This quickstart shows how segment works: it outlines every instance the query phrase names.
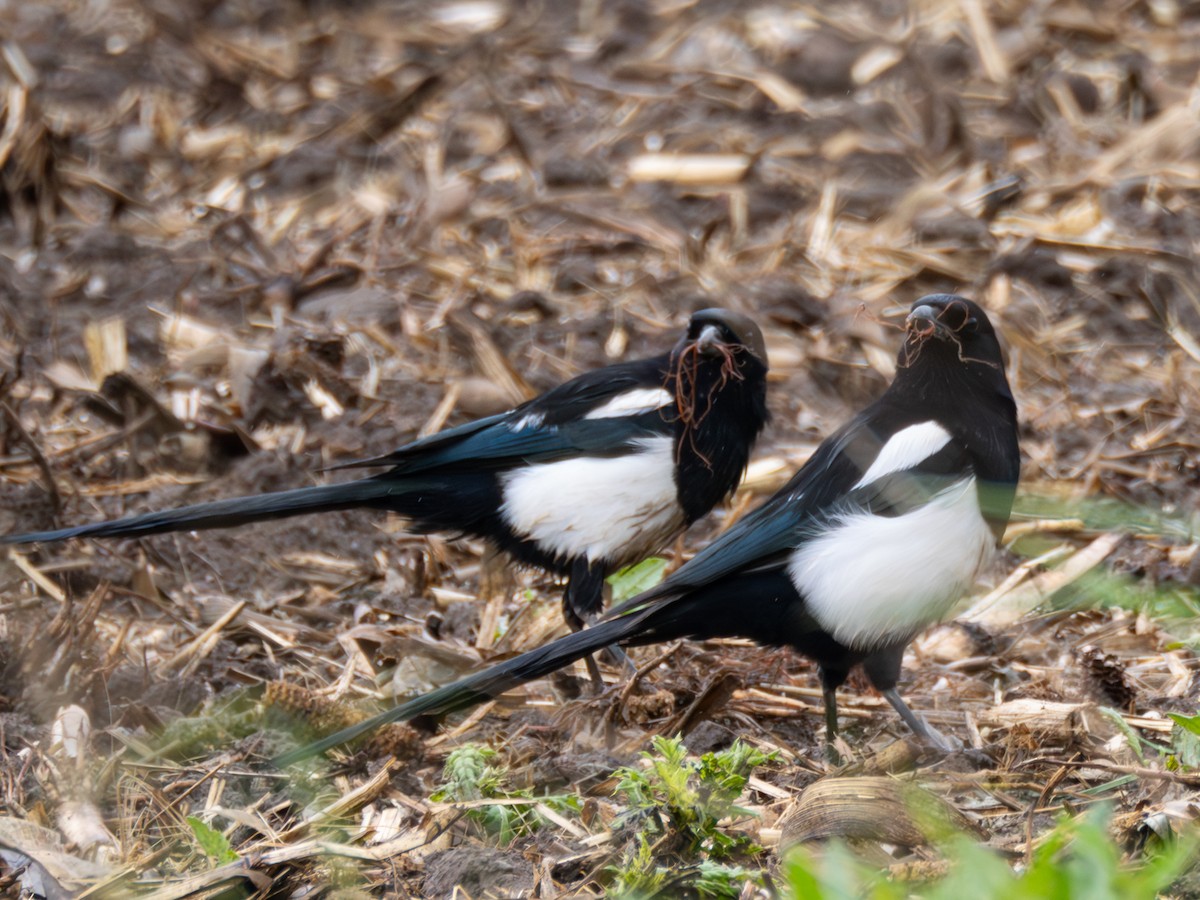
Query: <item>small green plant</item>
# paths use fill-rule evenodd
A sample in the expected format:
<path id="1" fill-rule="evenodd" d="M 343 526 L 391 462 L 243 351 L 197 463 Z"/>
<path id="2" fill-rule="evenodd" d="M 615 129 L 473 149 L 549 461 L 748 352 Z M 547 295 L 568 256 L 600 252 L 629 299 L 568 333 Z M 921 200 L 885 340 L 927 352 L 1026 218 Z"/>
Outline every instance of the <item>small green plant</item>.
<path id="1" fill-rule="evenodd" d="M 237 689 L 217 700 L 208 701 L 202 710 L 193 716 L 180 717 L 167 723 L 153 745 L 157 754 L 170 759 L 183 759 L 201 756 L 214 748 L 227 746 L 262 730 L 262 715 L 257 706 L 256 692 L 249 689 Z"/>
<path id="2" fill-rule="evenodd" d="M 1200 767 L 1200 715 L 1186 716 L 1174 713 L 1166 713 L 1173 722 L 1169 745 L 1150 740 L 1140 735 L 1125 719 L 1120 712 L 1102 706 L 1099 711 L 1110 719 L 1125 736 L 1130 747 L 1141 764 L 1147 765 L 1146 750 L 1163 755 L 1168 770 L 1175 771 Z"/>
<path id="3" fill-rule="evenodd" d="M 1138 865 L 1123 863 L 1120 850 L 1108 834 L 1108 809 L 1097 807 L 1077 819 L 1065 819 L 1038 845 L 1028 866 L 1015 870 L 996 853 L 966 838 L 955 839 L 946 850 L 953 863 L 946 877 L 920 885 L 887 879 L 879 870 L 856 859 L 842 843 L 832 844 L 820 859 L 805 848 L 795 848 L 785 859 L 784 870 L 791 900 L 829 900 L 851 898 L 866 900 L 958 900 L 963 897 L 991 900 L 1153 900 L 1190 866 L 1196 846 L 1195 840 L 1177 840 L 1158 853 L 1149 855 Z"/>
<path id="4" fill-rule="evenodd" d="M 719 859 L 747 847 L 750 840 L 743 835 L 729 834 L 718 828 L 719 821 L 729 816 L 744 816 L 754 814 L 736 805 L 754 768 L 768 760 L 769 756 L 737 740 L 728 749 L 704 754 L 698 761 L 688 759 L 687 751 L 680 738 L 655 737 L 653 742 L 654 751 L 641 754 L 650 764 L 645 768 L 623 767 L 613 774 L 619 781 L 614 793 L 623 796 L 628 806 L 626 817 L 640 820 L 643 830 L 652 833 L 674 832 L 680 837 L 689 853 L 704 852 Z"/>
<path id="5" fill-rule="evenodd" d="M 610 896 L 618 898 L 636 898 L 657 896 L 665 890 L 668 881 L 673 875 L 672 870 L 658 864 L 653 844 L 644 833 L 638 833 L 634 848 L 626 853 L 621 865 L 612 867 L 613 880 L 606 891 Z"/>
<path id="6" fill-rule="evenodd" d="M 240 857 L 232 848 L 227 837 L 221 832 L 204 823 L 201 819 L 193 816 L 187 816 L 186 821 L 192 831 L 197 844 L 205 855 L 215 860 L 218 866 L 237 861 Z"/>
<path id="7" fill-rule="evenodd" d="M 544 822 L 544 818 L 536 809 L 541 804 L 557 813 L 578 812 L 577 798 L 566 795 L 552 795 L 536 798 L 530 789 L 515 790 L 506 785 L 507 776 L 504 770 L 489 763 L 497 755 L 494 749 L 468 744 L 451 751 L 444 766 L 442 787 L 431 796 L 435 801 L 471 804 L 465 811 L 466 816 L 498 839 L 501 844 L 509 844 L 515 837 L 537 830 Z M 497 803 L 479 803 L 490 799 Z"/>
<path id="8" fill-rule="evenodd" d="M 721 828 L 722 819 L 754 814 L 737 805 L 752 770 L 771 758 L 739 740 L 725 750 L 705 754 L 698 760 L 690 759 L 680 738 L 654 738 L 654 752 L 643 753 L 647 766 L 619 768 L 613 775 L 620 780 L 614 793 L 622 797 L 627 807 L 623 820 L 638 827 L 633 846 L 619 867 L 614 867 L 610 895 L 618 897 L 648 897 L 669 890 L 672 894 L 685 888 L 703 897 L 737 897 L 745 881 L 760 882 L 760 874 L 735 865 L 718 862 L 737 854 L 751 855 L 761 850 L 747 836 Z M 680 860 L 675 866 L 659 865 L 663 859 Z"/>
<path id="9" fill-rule="evenodd" d="M 1130 748 L 1142 765 L 1147 765 L 1146 750 L 1158 753 L 1169 753 L 1171 748 L 1144 737 L 1126 721 L 1122 713 L 1117 710 L 1106 707 L 1100 707 L 1099 711 L 1115 725 L 1125 738 Z"/>
<path id="10" fill-rule="evenodd" d="M 1168 760 L 1168 768 L 1177 769 L 1188 769 L 1200 767 L 1200 714 L 1189 717 L 1168 712 L 1168 717 L 1172 720 L 1171 743 L 1172 755 Z"/>
<path id="11" fill-rule="evenodd" d="M 614 868 L 615 879 L 608 887 L 606 896 L 626 900 L 642 900 L 646 898 L 677 896 L 683 894 L 705 898 L 725 898 L 737 900 L 747 882 L 762 886 L 762 872 L 731 864 L 705 860 L 693 865 L 662 866 L 657 864 L 654 846 L 640 834 L 637 847 L 620 868 Z"/>

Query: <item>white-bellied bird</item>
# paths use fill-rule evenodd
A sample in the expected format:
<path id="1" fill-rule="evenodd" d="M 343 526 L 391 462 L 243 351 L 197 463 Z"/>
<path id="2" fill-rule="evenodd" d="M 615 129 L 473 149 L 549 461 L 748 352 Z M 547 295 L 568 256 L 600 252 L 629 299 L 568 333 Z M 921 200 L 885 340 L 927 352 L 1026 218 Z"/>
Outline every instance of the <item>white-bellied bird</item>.
<path id="1" fill-rule="evenodd" d="M 973 302 L 953 295 L 930 295 L 911 305 L 894 380 L 883 395 L 827 439 L 784 487 L 657 586 L 614 609 L 591 628 L 554 641 L 410 701 L 279 759 L 284 764 L 338 745 L 381 724 L 462 709 L 559 669 L 607 644 L 634 646 L 683 638 L 739 637 L 774 646 L 789 646 L 818 663 L 829 741 L 837 735 L 836 691 L 856 664 L 917 735 L 937 745 L 940 740 L 896 692 L 904 648 L 922 629 L 944 617 L 976 579 L 1008 522 L 1019 471 L 1017 416 L 997 337 L 985 312 Z"/>
<path id="2" fill-rule="evenodd" d="M 604 577 L 653 553 L 727 497 L 740 483 L 754 442 L 767 421 L 766 394 L 767 353 L 761 330 L 749 317 L 716 307 L 694 312 L 685 334 L 668 354 L 589 371 L 509 411 L 458 426 L 414 442 L 384 456 L 348 465 L 387 467 L 387 471 L 360 480 L 217 501 L 87 525 L 2 537 L 0 543 L 21 544 L 80 538 L 138 537 L 162 533 L 232 527 L 304 514 L 359 508 L 386 510 L 408 517 L 413 533 L 443 532 L 485 539 L 520 562 L 568 577 L 562 610 L 574 630 L 602 611 Z"/>

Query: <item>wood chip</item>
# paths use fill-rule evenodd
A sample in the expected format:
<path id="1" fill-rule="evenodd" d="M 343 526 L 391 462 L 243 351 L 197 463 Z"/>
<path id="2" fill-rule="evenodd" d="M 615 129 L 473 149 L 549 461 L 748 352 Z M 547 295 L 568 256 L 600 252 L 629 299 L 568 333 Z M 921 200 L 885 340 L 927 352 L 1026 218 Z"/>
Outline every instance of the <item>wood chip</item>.
<path id="1" fill-rule="evenodd" d="M 745 175 L 751 162 L 750 157 L 744 154 L 687 154 L 649 153 L 636 156 L 629 162 L 628 175 L 634 182 L 667 181 L 683 184 L 728 184 L 740 181 Z"/>

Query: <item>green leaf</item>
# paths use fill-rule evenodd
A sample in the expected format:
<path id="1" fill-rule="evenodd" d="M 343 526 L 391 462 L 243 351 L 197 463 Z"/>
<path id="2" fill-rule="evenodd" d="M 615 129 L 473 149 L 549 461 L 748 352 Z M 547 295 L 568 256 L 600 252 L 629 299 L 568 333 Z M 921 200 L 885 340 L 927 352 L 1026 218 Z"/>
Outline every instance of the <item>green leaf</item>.
<path id="1" fill-rule="evenodd" d="M 1200 714 L 1189 717 L 1173 713 L 1167 713 L 1168 717 L 1172 719 L 1177 725 L 1197 736 L 1200 737 Z"/>
<path id="2" fill-rule="evenodd" d="M 185 818 L 193 833 L 197 843 L 206 856 L 214 858 L 219 865 L 237 861 L 240 857 L 231 847 L 225 835 L 206 824 L 198 818 L 193 816 L 189 816 Z"/>
<path id="3" fill-rule="evenodd" d="M 1172 728 L 1171 739 L 1172 748 L 1179 764 L 1186 768 L 1195 768 L 1200 767 L 1200 716 L 1190 717 L 1167 713 L 1174 723 Z"/>
<path id="4" fill-rule="evenodd" d="M 607 578 L 607 583 L 612 587 L 612 600 L 614 604 L 626 601 L 656 586 L 663 580 L 668 561 L 659 557 L 650 557 L 638 563 L 625 567 Z"/>
<path id="5" fill-rule="evenodd" d="M 494 787 L 497 774 L 488 762 L 497 754 L 492 749 L 473 744 L 467 744 L 453 750 L 444 764 L 443 789 L 445 796 L 437 799 L 446 799 L 454 801 L 471 801 L 481 799 L 489 794 L 489 789 Z"/>
<path id="6" fill-rule="evenodd" d="M 727 898 L 735 900 L 742 895 L 744 886 L 748 883 L 762 885 L 762 873 L 744 867 L 717 863 L 706 860 L 697 864 L 694 877 L 691 881 L 691 886 L 701 898 Z"/>

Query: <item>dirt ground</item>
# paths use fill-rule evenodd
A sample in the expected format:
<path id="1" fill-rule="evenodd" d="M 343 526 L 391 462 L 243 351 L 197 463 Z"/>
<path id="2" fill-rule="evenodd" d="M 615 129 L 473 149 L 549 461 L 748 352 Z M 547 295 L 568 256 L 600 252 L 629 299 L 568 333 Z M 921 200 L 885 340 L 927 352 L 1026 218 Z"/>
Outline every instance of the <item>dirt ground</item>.
<path id="1" fill-rule="evenodd" d="M 823 437 L 888 383 L 902 309 L 925 292 L 957 291 L 984 303 L 1003 335 L 1022 421 L 1023 491 L 1004 552 L 958 623 L 918 639 L 906 660 L 905 696 L 972 753 L 916 760 L 892 711 L 862 684 L 844 690 L 849 773 L 899 768 L 963 813 L 988 845 L 1019 859 L 1063 810 L 1112 802 L 1115 834 L 1131 848 L 1159 814 L 1185 821 L 1199 781 L 1141 743 L 1172 743 L 1170 712 L 1196 715 L 1200 498 L 1200 5 L 1193 2 L 907 3 L 580 2 L 308 3 L 48 0 L 0 7 L 0 534 L 342 478 L 324 468 L 505 407 L 591 367 L 668 348 L 691 310 L 715 304 L 750 312 L 767 332 L 773 421 L 741 493 L 666 553 L 675 564 L 784 481 Z M 67 890 L 100 884 L 93 896 L 281 896 L 314 884 L 345 892 L 488 896 L 596 895 L 627 848 L 609 776 L 663 734 L 683 733 L 694 752 L 727 746 L 735 735 L 776 753 L 745 798 L 760 817 L 737 825 L 767 847 L 749 865 L 772 872 L 808 785 L 827 775 L 813 667 L 792 655 L 729 642 L 678 646 L 629 693 L 616 669 L 608 693 L 591 698 L 575 675 L 531 686 L 477 715 L 390 733 L 387 758 L 368 747 L 309 783 L 290 783 L 265 765 L 286 744 L 270 718 L 281 710 L 318 730 L 548 639 L 559 626 L 558 588 L 547 576 L 514 570 L 473 542 L 406 536 L 401 520 L 347 511 L 223 532 L 49 546 L 0 561 L 0 852 L 0 884 L 28 886 L 29 859 Z M 501 847 L 432 798 L 448 751 L 469 740 L 490 744 L 515 784 L 575 794 L 591 813 Z M 212 861 L 188 815 L 223 833 L 241 862 Z M 878 840 L 884 866 L 931 859 L 937 851 Z"/>

